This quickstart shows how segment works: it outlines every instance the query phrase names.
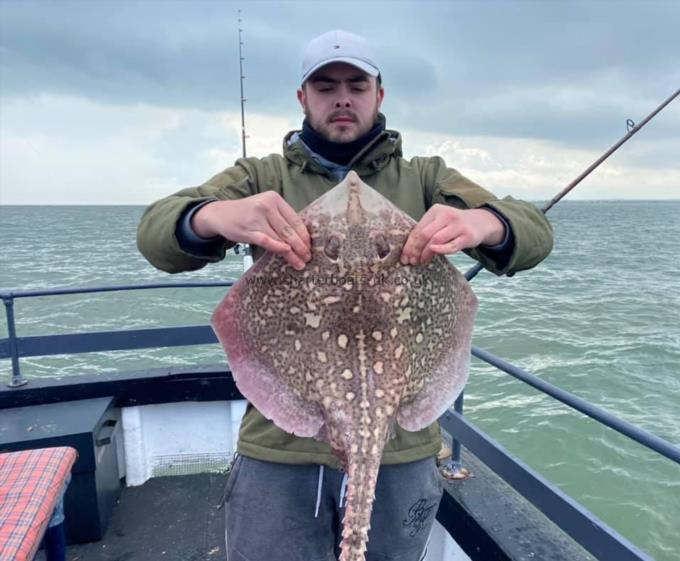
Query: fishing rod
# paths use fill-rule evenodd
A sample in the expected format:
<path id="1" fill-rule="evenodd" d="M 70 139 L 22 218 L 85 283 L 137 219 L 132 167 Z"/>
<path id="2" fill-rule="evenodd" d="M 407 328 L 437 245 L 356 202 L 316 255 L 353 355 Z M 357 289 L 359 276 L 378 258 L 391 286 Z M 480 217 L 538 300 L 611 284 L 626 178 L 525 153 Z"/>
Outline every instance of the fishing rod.
<path id="1" fill-rule="evenodd" d="M 241 10 L 238 10 L 238 26 L 239 48 L 239 58 L 240 80 L 240 98 L 242 138 L 242 150 L 243 158 L 246 158 L 246 137 L 247 139 L 245 124 L 245 108 L 244 104 L 247 100 L 244 96 L 244 81 L 245 77 L 243 73 L 243 61 L 245 60 L 242 54 L 242 47 L 244 43 L 242 40 L 242 34 L 243 30 L 241 26 L 242 21 L 241 16 Z"/>
<path id="2" fill-rule="evenodd" d="M 667 99 L 662 103 L 638 125 L 628 118 L 627 123 L 628 132 L 623 137 L 594 162 L 582 173 L 540 209 L 545 214 L 572 190 L 621 146 L 626 142 L 664 108 L 680 94 L 680 88 Z M 452 444 L 451 463 L 441 472 L 449 479 L 466 479 L 469 475 L 469 471 L 461 465 L 461 443 L 454 438 Z M 477 263 L 465 273 L 466 280 L 470 281 L 478 274 L 483 267 L 481 263 Z M 454 411 L 462 415 L 463 408 L 464 392 L 461 393 L 454 403 Z"/>
<path id="3" fill-rule="evenodd" d="M 245 77 L 243 73 L 243 61 L 245 60 L 242 53 L 242 47 L 244 43 L 242 39 L 242 34 L 243 30 L 241 26 L 242 21 L 241 16 L 241 11 L 239 8 L 238 13 L 238 31 L 239 53 L 240 85 L 241 132 L 243 158 L 246 158 L 246 139 L 247 137 L 245 123 L 245 103 L 247 100 L 244 96 L 244 81 Z M 242 248 L 240 244 L 236 244 L 234 248 L 234 252 L 237 256 L 243 251 L 243 269 L 245 273 L 253 264 L 252 250 L 249 244 L 243 244 Z"/>
<path id="4" fill-rule="evenodd" d="M 628 129 L 627 134 L 623 137 L 594 162 L 582 173 L 540 209 L 545 214 L 593 171 L 598 167 L 612 154 L 621 146 L 640 130 L 656 115 L 676 98 L 680 93 L 680 89 L 678 89 L 667 99 L 662 103 L 637 126 L 630 118 L 626 122 Z M 465 276 L 468 281 L 472 280 L 480 271 L 483 267 L 481 263 L 477 263 L 466 272 Z"/>

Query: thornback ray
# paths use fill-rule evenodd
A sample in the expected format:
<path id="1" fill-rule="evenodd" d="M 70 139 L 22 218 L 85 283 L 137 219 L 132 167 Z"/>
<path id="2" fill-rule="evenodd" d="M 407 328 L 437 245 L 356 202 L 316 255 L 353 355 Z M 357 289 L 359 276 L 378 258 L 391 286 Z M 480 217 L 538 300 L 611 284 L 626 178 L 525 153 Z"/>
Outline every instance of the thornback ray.
<path id="1" fill-rule="evenodd" d="M 244 396 L 265 416 L 286 432 L 327 441 L 349 475 L 341 547 L 341 561 L 364 561 L 379 466 L 386 441 L 393 434 L 395 422 L 408 431 L 418 431 L 435 421 L 458 397 L 468 377 L 472 328 L 478 301 L 464 277 L 444 256 L 437 256 L 427 265 L 401 265 L 400 254 L 415 221 L 368 185 L 351 170 L 344 180 L 299 213 L 312 239 L 312 258 L 301 272 L 290 267 L 281 256 L 266 252 L 234 285 L 213 313 L 212 325 L 226 353 L 236 384 Z"/>

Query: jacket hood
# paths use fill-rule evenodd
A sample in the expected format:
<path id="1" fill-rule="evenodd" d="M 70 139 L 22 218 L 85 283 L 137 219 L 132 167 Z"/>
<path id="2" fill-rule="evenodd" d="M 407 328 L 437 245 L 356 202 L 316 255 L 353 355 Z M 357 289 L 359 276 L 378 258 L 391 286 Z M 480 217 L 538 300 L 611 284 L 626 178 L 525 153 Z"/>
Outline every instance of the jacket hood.
<path id="1" fill-rule="evenodd" d="M 378 171 L 387 165 L 391 157 L 402 157 L 401 136 L 398 131 L 386 129 L 365 146 L 350 162 L 348 166 L 360 175 L 369 175 Z M 305 146 L 299 138 L 289 145 L 291 138 L 302 131 L 296 130 L 286 134 L 283 143 L 283 154 L 286 159 L 300 166 L 302 172 L 311 172 L 326 175 L 330 175 L 329 171 L 314 160 Z M 387 122 L 383 113 L 378 113 L 378 119 L 383 125 Z"/>

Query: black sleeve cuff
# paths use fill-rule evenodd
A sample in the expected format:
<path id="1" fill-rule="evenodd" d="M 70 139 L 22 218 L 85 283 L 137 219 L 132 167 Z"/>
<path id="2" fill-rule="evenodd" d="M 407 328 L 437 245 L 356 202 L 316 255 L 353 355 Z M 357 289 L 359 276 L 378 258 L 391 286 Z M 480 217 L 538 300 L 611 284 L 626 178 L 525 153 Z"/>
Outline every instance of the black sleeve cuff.
<path id="1" fill-rule="evenodd" d="M 220 236 L 216 236 L 212 238 L 203 238 L 197 235 L 191 226 L 191 220 L 193 216 L 199 209 L 208 204 L 218 199 L 210 199 L 212 200 L 203 201 L 187 209 L 179 218 L 176 229 L 175 234 L 181 249 L 192 255 L 206 257 L 214 255 L 216 251 L 224 245 L 224 239 Z"/>
<path id="2" fill-rule="evenodd" d="M 492 246 L 480 245 L 477 249 L 495 260 L 499 269 L 502 269 L 509 261 L 513 253 L 515 244 L 513 232 L 508 220 L 500 213 L 494 209 L 488 206 L 482 206 L 483 209 L 493 213 L 503 224 L 505 228 L 505 238 L 498 244 Z"/>

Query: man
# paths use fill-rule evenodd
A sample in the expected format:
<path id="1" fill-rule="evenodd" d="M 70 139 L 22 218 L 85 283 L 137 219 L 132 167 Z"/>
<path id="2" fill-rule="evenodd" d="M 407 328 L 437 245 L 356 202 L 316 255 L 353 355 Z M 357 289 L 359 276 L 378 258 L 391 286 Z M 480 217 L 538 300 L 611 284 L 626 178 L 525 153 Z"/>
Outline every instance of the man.
<path id="1" fill-rule="evenodd" d="M 282 255 L 290 265 L 300 271 L 311 258 L 311 237 L 296 213 L 338 183 L 351 168 L 366 182 L 418 221 L 402 250 L 401 262 L 415 265 L 429 262 L 435 256 L 465 251 L 498 276 L 533 267 L 548 255 L 552 247 L 551 227 L 541 212 L 531 204 L 509 198 L 501 200 L 451 169 L 439 157 L 417 157 L 408 161 L 402 158 L 400 133 L 385 128 L 385 118 L 379 111 L 384 95 L 379 67 L 366 39 L 343 31 L 331 31 L 311 41 L 303 53 L 301 83 L 296 95 L 305 115 L 302 130 L 289 133 L 284 140 L 283 155 L 241 159 L 200 187 L 185 189 L 150 206 L 139 223 L 138 248 L 153 265 L 168 272 L 194 270 L 223 258 L 226 250 L 237 242 L 253 244 L 256 259 L 267 250 Z M 249 405 L 241 425 L 237 459 L 225 490 L 228 558 L 232 561 L 331 561 L 337 557 L 346 479 L 327 444 L 283 432 Z M 436 423 L 414 434 L 396 427 L 396 435 L 385 447 L 377 486 L 366 560 L 418 561 L 422 556 L 442 492 L 435 457 L 441 446 L 439 428 Z"/>

